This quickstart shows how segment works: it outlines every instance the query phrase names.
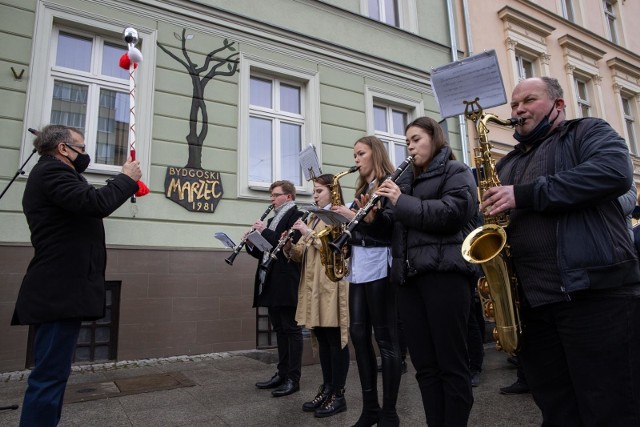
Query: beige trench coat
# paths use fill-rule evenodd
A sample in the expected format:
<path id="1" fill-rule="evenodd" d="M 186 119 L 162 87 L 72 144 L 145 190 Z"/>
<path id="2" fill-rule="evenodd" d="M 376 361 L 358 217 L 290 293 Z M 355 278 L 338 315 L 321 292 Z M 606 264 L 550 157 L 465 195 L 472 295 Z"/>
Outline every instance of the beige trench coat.
<path id="1" fill-rule="evenodd" d="M 317 237 L 317 233 L 327 227 L 322 221 L 318 221 L 312 232 L 301 238 L 292 248 L 290 254 L 291 260 L 302 264 L 301 276 L 298 293 L 298 301 L 295 320 L 300 325 L 310 329 L 317 327 L 340 327 L 341 343 L 343 349 L 348 343 L 349 309 L 348 297 L 349 293 L 349 283 L 344 279 L 338 282 L 333 282 L 326 276 L 324 267 L 321 262 L 320 252 L 322 247 L 321 242 Z M 314 221 L 312 216 L 310 224 Z"/>

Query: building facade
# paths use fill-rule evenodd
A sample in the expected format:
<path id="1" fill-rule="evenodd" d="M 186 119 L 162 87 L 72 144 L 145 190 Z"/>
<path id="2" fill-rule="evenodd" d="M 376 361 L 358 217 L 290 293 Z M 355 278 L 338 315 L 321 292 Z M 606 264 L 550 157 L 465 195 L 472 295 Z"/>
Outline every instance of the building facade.
<path id="1" fill-rule="evenodd" d="M 516 84 L 523 78 L 549 76 L 557 78 L 563 87 L 568 119 L 590 116 L 599 117 L 608 121 L 627 142 L 635 167 L 635 181 L 640 182 L 640 51 L 640 37 L 634 28 L 635 18 L 640 12 L 640 3 L 626 0 L 490 0 L 481 2 L 457 0 L 458 37 L 459 45 L 465 56 L 491 49 L 496 51 L 508 99 Z M 511 130 L 490 124 L 490 136 L 497 158 L 509 151 L 514 144 Z M 507 105 L 490 109 L 504 119 L 510 117 L 510 109 Z M 469 134 L 473 135 L 474 130 L 470 127 Z"/>
<path id="2" fill-rule="evenodd" d="M 37 160 L 28 130 L 57 122 L 82 129 L 92 162 L 85 175 L 97 187 L 119 170 L 129 151 L 130 127 L 135 121 L 135 150 L 151 193 L 123 206 L 105 221 L 108 251 L 107 278 L 109 287 L 107 317 L 82 329 L 75 361 L 121 360 L 246 349 L 271 345 L 266 318 L 251 307 L 256 260 L 241 252 L 230 267 L 225 261 L 230 253 L 212 235 L 222 231 L 237 241 L 270 203 L 268 185 L 278 178 L 295 182 L 300 203 L 310 202 L 312 186 L 305 181 L 296 155 L 310 143 L 315 145 L 324 172 L 336 173 L 353 165 L 352 145 L 361 136 L 374 133 L 384 139 L 396 164 L 404 158 L 404 124 L 422 114 L 441 119 L 430 82 L 430 69 L 449 62 L 458 54 L 452 41 L 453 2 L 426 0 L 281 0 L 259 1 L 215 0 L 0 0 L 0 32 L 4 41 L 0 50 L 0 92 L 3 101 L 0 105 L 0 184 L 6 187 L 16 174 L 17 178 L 0 201 L 0 371 L 20 370 L 28 365 L 29 327 L 9 327 L 16 295 L 32 254 L 27 224 L 22 213 L 21 200 L 28 172 Z M 118 64 L 129 46 L 121 38 L 126 27 L 136 28 L 143 60 L 132 75 Z M 463 151 L 459 123 L 449 118 L 450 140 L 459 158 Z M 341 181 L 351 197 L 355 178 L 351 175 Z"/>

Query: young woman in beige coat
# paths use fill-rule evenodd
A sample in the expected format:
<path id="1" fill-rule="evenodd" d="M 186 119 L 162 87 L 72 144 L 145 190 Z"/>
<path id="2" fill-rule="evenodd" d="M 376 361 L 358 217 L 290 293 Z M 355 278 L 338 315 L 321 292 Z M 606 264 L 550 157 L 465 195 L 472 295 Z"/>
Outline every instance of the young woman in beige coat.
<path id="1" fill-rule="evenodd" d="M 327 417 L 346 410 L 346 401 L 344 395 L 344 388 L 350 361 L 348 346 L 349 305 L 348 300 L 348 282 L 344 279 L 334 283 L 326 276 L 324 267 L 321 262 L 321 242 L 316 235 L 327 225 L 312 214 L 306 224 L 299 219 L 292 228 L 303 234 L 297 244 L 285 246 L 284 251 L 294 261 L 302 264 L 301 278 L 299 287 L 296 320 L 298 324 L 310 329 L 316 342 L 323 376 L 323 383 L 319 388 L 317 395 L 310 401 L 303 404 L 303 411 L 314 412 L 316 417 Z M 317 178 L 314 183 L 314 201 L 319 208 L 331 209 L 331 193 L 330 186 L 334 175 L 326 174 Z"/>

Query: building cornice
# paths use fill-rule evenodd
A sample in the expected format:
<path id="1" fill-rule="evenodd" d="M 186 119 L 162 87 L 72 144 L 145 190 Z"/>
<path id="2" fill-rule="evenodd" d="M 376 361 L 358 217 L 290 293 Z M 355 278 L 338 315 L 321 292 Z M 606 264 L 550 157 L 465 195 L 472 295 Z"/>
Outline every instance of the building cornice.
<path id="1" fill-rule="evenodd" d="M 556 28 L 532 17 L 526 15 L 509 6 L 506 6 L 498 11 L 498 16 L 501 20 L 514 23 L 524 28 L 532 31 L 544 38 L 550 35 Z"/>
<path id="2" fill-rule="evenodd" d="M 599 42 L 604 44 L 614 52 L 616 51 L 629 56 L 640 62 L 640 55 L 637 53 L 627 49 L 581 26 L 576 24 L 557 14 L 537 4 L 530 0 L 515 0 L 520 3 L 521 3 L 534 10 L 556 21 L 558 21 L 578 32 L 576 36 L 582 39 L 586 39 L 591 38 L 595 39 Z M 580 34 L 584 35 L 586 37 L 580 37 Z"/>

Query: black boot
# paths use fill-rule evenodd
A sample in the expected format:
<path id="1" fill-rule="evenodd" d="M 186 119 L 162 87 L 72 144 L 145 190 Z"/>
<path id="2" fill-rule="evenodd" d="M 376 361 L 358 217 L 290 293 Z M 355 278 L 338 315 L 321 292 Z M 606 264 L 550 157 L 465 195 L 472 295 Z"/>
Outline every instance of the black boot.
<path id="1" fill-rule="evenodd" d="M 377 424 L 379 420 L 380 416 L 380 408 L 378 400 L 377 390 L 363 390 L 363 405 L 362 412 L 359 418 L 356 423 L 353 427 L 369 427 Z"/>
<path id="2" fill-rule="evenodd" d="M 344 411 L 347 409 L 346 400 L 344 396 L 344 389 L 340 389 L 332 392 L 322 405 L 321 407 L 315 410 L 314 416 L 320 418 L 328 417 Z"/>
<path id="3" fill-rule="evenodd" d="M 280 376 L 278 372 L 276 372 L 271 379 L 268 380 L 263 382 L 259 382 L 255 384 L 256 387 L 260 389 L 267 389 L 276 388 L 283 384 L 285 378 Z"/>
<path id="4" fill-rule="evenodd" d="M 324 384 L 319 387 L 317 395 L 310 401 L 303 404 L 302 408 L 304 412 L 313 412 L 317 409 L 320 408 L 330 395 L 331 391 L 329 385 Z"/>
<path id="5" fill-rule="evenodd" d="M 399 417 L 398 416 L 395 407 L 391 408 L 388 408 L 383 405 L 382 411 L 381 409 L 380 414 L 379 420 L 377 425 L 380 427 L 396 427 L 400 425 Z"/>

